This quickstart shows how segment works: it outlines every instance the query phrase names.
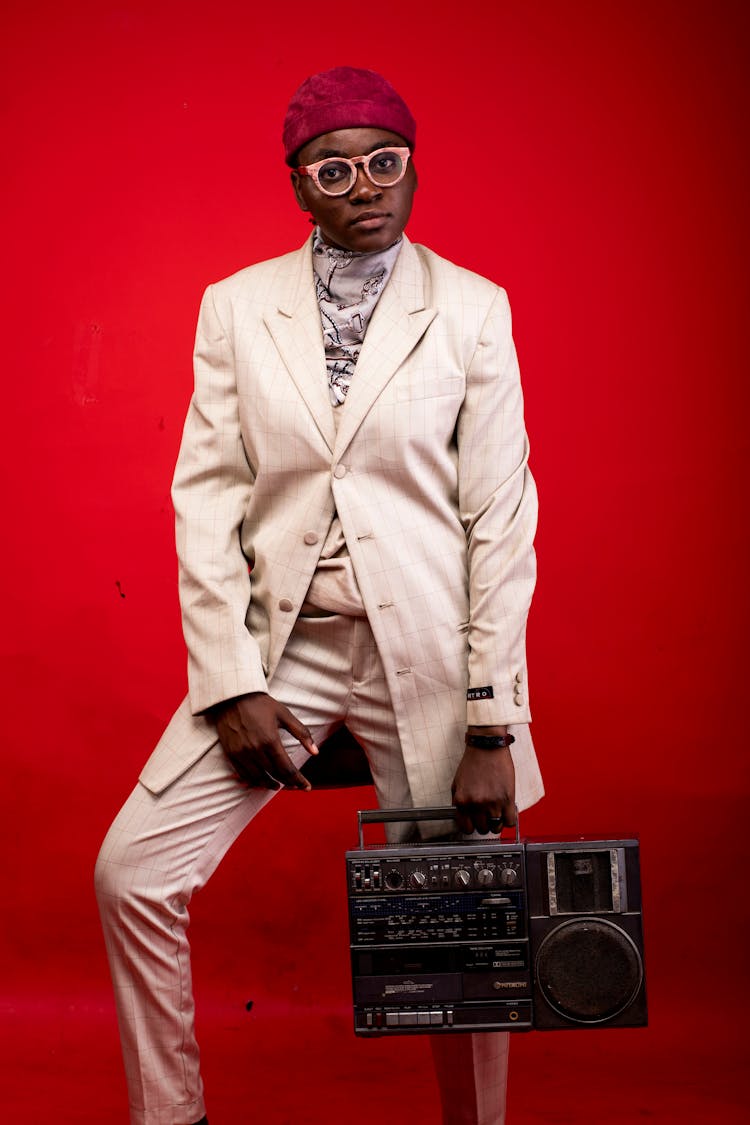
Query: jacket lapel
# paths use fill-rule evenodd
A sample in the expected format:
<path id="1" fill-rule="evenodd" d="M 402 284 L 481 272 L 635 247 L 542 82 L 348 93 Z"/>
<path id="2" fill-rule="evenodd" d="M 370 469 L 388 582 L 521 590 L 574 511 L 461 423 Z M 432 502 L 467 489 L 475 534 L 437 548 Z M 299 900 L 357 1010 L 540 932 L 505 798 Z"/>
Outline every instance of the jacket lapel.
<path id="1" fill-rule="evenodd" d="M 315 291 L 310 238 L 290 259 L 291 268 L 275 310 L 264 316 L 264 321 L 287 369 L 312 415 L 323 438 L 332 452 L 335 440 L 335 428 L 328 388 L 320 312 Z"/>
<path id="2" fill-rule="evenodd" d="M 405 236 L 390 279 L 379 299 L 368 327 L 341 417 L 337 434 L 328 389 L 320 312 L 315 291 L 310 239 L 291 257 L 289 274 L 283 282 L 276 309 L 264 316 L 264 321 L 289 372 L 329 449 L 339 457 L 352 439 L 375 400 L 419 341 L 436 314 L 436 309 L 425 307 L 423 272 L 416 250 Z"/>
<path id="3" fill-rule="evenodd" d="M 378 396 L 419 341 L 436 314 L 435 308 L 425 308 L 423 271 L 415 248 L 404 235 L 403 244 L 390 278 L 378 301 L 367 329 L 352 381 L 344 404 L 335 443 L 336 457 L 341 456 Z"/>

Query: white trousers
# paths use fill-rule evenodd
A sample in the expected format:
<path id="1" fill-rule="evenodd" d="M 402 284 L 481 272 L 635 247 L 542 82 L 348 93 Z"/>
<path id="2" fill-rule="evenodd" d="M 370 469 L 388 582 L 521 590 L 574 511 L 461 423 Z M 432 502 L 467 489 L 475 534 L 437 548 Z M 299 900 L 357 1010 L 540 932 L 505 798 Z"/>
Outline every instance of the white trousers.
<path id="1" fill-rule="evenodd" d="M 217 741 L 197 763 L 158 796 L 138 784 L 114 822 L 104 842 L 96 865 L 96 888 L 114 987 L 133 1125 L 192 1125 L 206 1113 L 195 1032 L 188 935 L 188 906 L 194 892 L 204 886 L 235 839 L 275 795 L 273 791 L 249 789 L 238 778 Z M 412 801 L 400 751 L 389 691 L 372 633 L 365 618 L 329 617 L 299 619 L 269 690 L 309 727 L 318 746 L 344 721 L 367 753 L 380 807 L 410 806 Z M 444 1125 L 502 1125 L 505 1119 L 508 1039 L 507 1033 L 438 1035 L 430 1037 L 442 1101 Z M 281 732 L 289 754 L 299 767 L 309 756 L 286 732 Z"/>

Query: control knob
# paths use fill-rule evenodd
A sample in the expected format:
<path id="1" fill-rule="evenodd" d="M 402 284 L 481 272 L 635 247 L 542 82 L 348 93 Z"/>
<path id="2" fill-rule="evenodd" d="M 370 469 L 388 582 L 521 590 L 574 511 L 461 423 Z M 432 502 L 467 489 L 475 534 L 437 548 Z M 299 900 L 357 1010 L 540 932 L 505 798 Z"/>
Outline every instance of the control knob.
<path id="1" fill-rule="evenodd" d="M 390 869 L 385 876 L 385 883 L 388 888 L 393 890 L 401 888 L 404 883 L 404 879 L 401 873 L 398 869 Z"/>
<path id="2" fill-rule="evenodd" d="M 454 879 L 457 886 L 463 888 L 469 886 L 471 882 L 471 874 L 467 869 L 459 868 L 455 873 Z"/>
<path id="3" fill-rule="evenodd" d="M 484 886 L 488 885 L 494 881 L 494 873 L 492 869 L 486 868 L 481 868 L 477 873 L 477 881 L 479 885 Z"/>
<path id="4" fill-rule="evenodd" d="M 409 876 L 409 886 L 415 889 L 420 889 L 425 886 L 427 879 L 426 874 L 420 870 L 414 870 Z"/>
<path id="5" fill-rule="evenodd" d="M 500 874 L 500 879 L 501 885 L 508 887 L 516 884 L 518 880 L 518 873 L 515 868 L 509 867 L 503 869 Z"/>

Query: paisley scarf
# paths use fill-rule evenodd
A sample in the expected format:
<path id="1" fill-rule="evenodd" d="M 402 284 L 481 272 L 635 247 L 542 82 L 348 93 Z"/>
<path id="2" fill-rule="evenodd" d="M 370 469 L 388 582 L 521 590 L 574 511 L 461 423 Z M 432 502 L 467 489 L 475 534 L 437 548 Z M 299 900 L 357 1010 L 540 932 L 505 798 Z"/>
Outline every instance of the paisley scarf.
<path id="1" fill-rule="evenodd" d="M 351 382 L 368 323 L 397 258 L 401 245 L 401 239 L 386 249 L 370 252 L 358 252 L 330 247 L 323 240 L 317 227 L 313 237 L 313 264 L 317 296 L 321 313 L 330 398 L 334 408 L 343 404 Z"/>

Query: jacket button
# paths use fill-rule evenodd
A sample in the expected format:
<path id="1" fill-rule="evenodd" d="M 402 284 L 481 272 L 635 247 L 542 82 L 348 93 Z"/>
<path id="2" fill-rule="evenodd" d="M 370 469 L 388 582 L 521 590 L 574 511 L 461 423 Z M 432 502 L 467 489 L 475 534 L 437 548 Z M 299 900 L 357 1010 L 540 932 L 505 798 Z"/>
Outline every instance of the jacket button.
<path id="1" fill-rule="evenodd" d="M 517 706 L 521 706 L 525 703 L 525 698 L 522 692 L 516 692 L 514 697 L 514 701 Z"/>
<path id="2" fill-rule="evenodd" d="M 284 612 L 288 612 L 292 611 L 294 607 L 292 601 L 286 598 L 282 598 L 278 604 L 279 609 Z"/>
<path id="3" fill-rule="evenodd" d="M 521 671 L 520 671 L 515 674 L 515 679 L 516 683 L 522 683 L 524 678 L 523 672 Z"/>
<path id="4" fill-rule="evenodd" d="M 334 470 L 334 477 L 337 479 L 341 479 L 346 476 L 347 472 L 347 468 L 342 464 L 338 464 Z"/>
<path id="5" fill-rule="evenodd" d="M 304 543 L 308 545 L 314 545 L 318 542 L 319 538 L 318 534 L 313 531 L 309 531 L 304 534 Z"/>

